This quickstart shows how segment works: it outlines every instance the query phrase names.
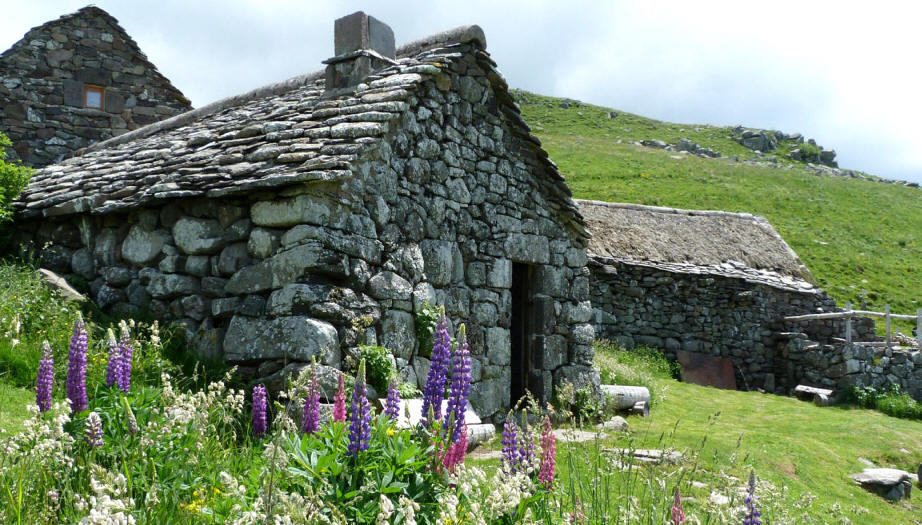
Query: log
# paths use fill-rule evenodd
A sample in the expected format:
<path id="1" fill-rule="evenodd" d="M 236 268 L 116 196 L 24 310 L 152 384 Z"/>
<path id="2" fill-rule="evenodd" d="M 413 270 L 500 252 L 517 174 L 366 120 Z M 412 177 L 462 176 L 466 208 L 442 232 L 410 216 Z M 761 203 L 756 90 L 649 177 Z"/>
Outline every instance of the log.
<path id="1" fill-rule="evenodd" d="M 651 397 L 648 388 L 640 386 L 602 385 L 600 386 L 603 393 L 617 409 L 622 410 L 631 409 L 637 402 L 644 401 L 649 403 Z"/>

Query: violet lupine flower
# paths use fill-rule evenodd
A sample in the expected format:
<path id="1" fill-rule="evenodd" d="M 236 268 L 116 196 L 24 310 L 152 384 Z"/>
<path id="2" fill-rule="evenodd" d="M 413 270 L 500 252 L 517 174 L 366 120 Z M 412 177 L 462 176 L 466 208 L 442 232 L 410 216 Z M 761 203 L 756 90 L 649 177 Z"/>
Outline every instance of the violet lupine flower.
<path id="1" fill-rule="evenodd" d="M 455 468 L 459 464 L 463 464 L 466 454 L 468 442 L 468 434 L 466 425 L 462 420 L 459 437 L 457 441 L 450 444 L 448 450 L 443 458 L 443 465 L 448 471 L 453 473 Z"/>
<path id="2" fill-rule="evenodd" d="M 90 412 L 86 420 L 84 432 L 84 441 L 93 447 L 98 447 L 103 445 L 103 432 L 102 421 L 99 415 L 95 411 Z"/>
<path id="3" fill-rule="evenodd" d="M 334 422 L 346 422 L 345 396 L 344 377 L 340 371 L 338 382 L 338 386 L 334 398 L 334 404 L 332 414 L 332 418 Z"/>
<path id="4" fill-rule="evenodd" d="M 445 426 L 452 429 L 450 443 L 458 442 L 461 432 L 461 428 L 464 424 L 471 381 L 470 372 L 471 372 L 469 346 L 466 337 L 466 326 L 462 324 L 459 329 L 459 339 L 456 351 L 452 358 L 452 375 L 449 398 L 445 420 Z"/>
<path id="5" fill-rule="evenodd" d="M 319 408 L 320 396 L 316 367 L 315 363 L 311 372 L 311 380 L 309 385 L 302 416 L 301 434 L 313 434 L 319 430 L 320 416 Z"/>
<path id="6" fill-rule="evenodd" d="M 677 486 L 675 490 L 673 505 L 671 509 L 671 516 L 673 525 L 680 525 L 686 521 L 686 517 L 681 499 L 679 487 Z"/>
<path id="7" fill-rule="evenodd" d="M 507 474 L 515 474 L 518 470 L 520 463 L 517 434 L 517 426 L 513 419 L 511 412 L 506 420 L 502 434 L 502 445 L 501 466 L 503 471 Z"/>
<path id="8" fill-rule="evenodd" d="M 451 358 L 450 354 L 451 346 L 447 317 L 443 314 L 438 323 L 435 331 L 431 363 L 425 387 L 421 416 L 421 420 L 426 426 L 441 419 L 441 408 L 446 380 Z M 429 420 L 430 410 L 433 414 L 433 420 Z"/>
<path id="9" fill-rule="evenodd" d="M 267 411 L 267 395 L 265 387 L 260 383 L 253 388 L 252 396 L 253 410 L 252 414 L 253 422 L 253 434 L 258 439 L 264 437 L 267 433 L 268 428 Z"/>
<path id="10" fill-rule="evenodd" d="M 82 315 L 78 312 L 74 324 L 73 333 L 70 344 L 68 362 L 68 370 L 66 382 L 66 389 L 72 413 L 78 413 L 87 409 L 86 377 L 87 365 L 87 352 L 88 336 Z"/>
<path id="11" fill-rule="evenodd" d="M 761 507 L 757 504 L 758 498 L 755 494 L 756 482 L 754 473 L 751 469 L 747 494 L 747 495 L 743 502 L 746 504 L 747 512 L 742 525 L 761 525 L 760 517 L 761 515 Z"/>
<path id="12" fill-rule="evenodd" d="M 117 384 L 118 379 L 121 375 L 119 369 L 121 362 L 121 354 L 119 346 L 111 327 L 107 331 L 107 338 L 109 347 L 107 368 L 106 373 L 105 380 L 107 387 L 111 387 Z"/>
<path id="13" fill-rule="evenodd" d="M 549 416 L 545 416 L 541 438 L 542 455 L 539 469 L 538 480 L 547 489 L 551 489 L 555 475 L 556 453 L 556 437 L 553 431 Z"/>
<path id="14" fill-rule="evenodd" d="M 370 422 L 372 416 L 370 406 L 367 397 L 367 389 L 365 383 L 365 363 L 363 359 L 360 363 L 353 391 L 350 418 L 348 454 L 356 458 L 358 453 L 369 448 L 371 435 Z"/>
<path id="15" fill-rule="evenodd" d="M 51 347 L 48 341 L 43 341 L 43 354 L 39 364 L 38 372 L 36 382 L 36 403 L 41 413 L 51 409 L 52 399 L 53 375 L 53 355 Z"/>
<path id="16" fill-rule="evenodd" d="M 535 448 L 534 441 L 531 429 L 528 424 L 527 413 L 523 409 L 522 414 L 524 424 L 523 430 L 519 436 L 519 452 L 518 454 L 519 464 L 523 471 L 528 472 L 535 467 Z"/>
<path id="17" fill-rule="evenodd" d="M 133 347 L 127 327 L 123 327 L 121 333 L 121 339 L 119 345 L 119 364 L 117 370 L 116 383 L 123 392 L 128 393 L 130 389 L 132 366 Z"/>
<path id="18" fill-rule="evenodd" d="M 386 417 L 396 424 L 398 420 L 400 403 L 401 401 L 399 392 L 397 388 L 396 381 L 392 378 L 389 384 L 387 397 L 385 403 L 385 412 Z"/>

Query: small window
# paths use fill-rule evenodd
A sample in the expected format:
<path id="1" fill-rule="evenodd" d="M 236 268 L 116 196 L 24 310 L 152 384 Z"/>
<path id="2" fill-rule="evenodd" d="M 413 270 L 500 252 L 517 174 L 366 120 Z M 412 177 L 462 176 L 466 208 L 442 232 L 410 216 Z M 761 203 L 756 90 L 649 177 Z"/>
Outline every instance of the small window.
<path id="1" fill-rule="evenodd" d="M 103 108 L 103 98 L 104 88 L 96 86 L 86 85 L 84 88 L 84 107 L 87 108 L 102 110 Z"/>

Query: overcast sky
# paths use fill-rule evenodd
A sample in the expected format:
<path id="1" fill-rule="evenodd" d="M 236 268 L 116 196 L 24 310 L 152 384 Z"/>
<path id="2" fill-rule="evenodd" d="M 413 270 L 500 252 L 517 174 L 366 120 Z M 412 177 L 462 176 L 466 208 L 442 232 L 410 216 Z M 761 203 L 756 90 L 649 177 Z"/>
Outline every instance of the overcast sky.
<path id="1" fill-rule="evenodd" d="M 321 61 L 331 56 L 333 19 L 362 9 L 393 27 L 398 45 L 455 26 L 477 23 L 485 30 L 489 50 L 511 86 L 549 95 L 567 97 L 673 122 L 749 126 L 801 133 L 838 152 L 839 165 L 893 178 L 922 181 L 922 3 L 906 1 L 845 2 L 655 1 L 573 2 L 474 0 L 445 2 L 395 1 L 173 0 L 149 1 L 99 0 L 95 3 L 116 17 L 154 64 L 198 106 L 259 86 L 322 68 Z M 85 0 L 6 2 L 0 20 L 0 49 L 7 49 L 32 27 L 85 6 Z"/>

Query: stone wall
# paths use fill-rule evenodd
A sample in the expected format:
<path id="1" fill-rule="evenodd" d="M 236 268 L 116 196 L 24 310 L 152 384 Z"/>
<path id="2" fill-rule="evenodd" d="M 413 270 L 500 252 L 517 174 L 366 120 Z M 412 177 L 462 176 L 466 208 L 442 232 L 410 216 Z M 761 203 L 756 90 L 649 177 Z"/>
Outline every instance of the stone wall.
<path id="1" fill-rule="evenodd" d="M 19 42 L 0 57 L 0 128 L 13 142 L 13 156 L 34 167 L 45 166 L 91 144 L 191 109 L 189 101 L 160 74 L 112 17 L 97 7 L 87 7 L 75 13 L 33 29 Z M 84 85 L 104 87 L 103 110 L 84 108 Z"/>
<path id="2" fill-rule="evenodd" d="M 652 263 L 648 264 L 593 258 L 590 262 L 591 278 L 590 290 L 597 336 L 619 342 L 628 347 L 643 345 L 661 349 L 673 358 L 679 349 L 732 359 L 737 372 L 737 384 L 742 388 L 784 392 L 796 385 L 786 385 L 778 375 L 780 362 L 777 358 L 779 343 L 787 344 L 787 339 L 779 338 L 778 333 L 794 329 L 779 322 L 784 316 L 835 310 L 835 302 L 820 290 L 770 284 L 746 278 L 725 276 L 703 271 L 697 274 L 669 271 Z M 813 335 L 834 331 L 828 322 L 803 325 Z"/>
<path id="3" fill-rule="evenodd" d="M 880 390 L 886 390 L 892 385 L 898 385 L 916 399 L 922 401 L 922 352 L 915 349 L 874 347 L 857 344 L 847 345 L 843 343 L 822 344 L 811 341 L 803 334 L 791 338 L 784 348 L 786 371 L 790 383 L 824 387 L 835 390 L 838 397 L 844 394 L 853 386 L 872 386 Z"/>
<path id="4" fill-rule="evenodd" d="M 472 355 L 472 404 L 479 415 L 501 421 L 503 409 L 510 406 L 510 344 L 512 263 L 533 264 L 534 350 L 528 381 L 538 398 L 549 399 L 555 382 L 599 379 L 591 367 L 593 335 L 585 241 L 560 218 L 544 184 L 550 175 L 521 124 L 507 120 L 512 103 L 499 76 L 491 72 L 489 55 L 461 46 L 458 57 L 443 74 L 428 77 L 414 94 L 403 90 L 383 96 L 402 116 L 385 123 L 353 123 L 350 116 L 363 101 L 357 98 L 318 103 L 312 114 L 343 119 L 333 126 L 309 131 L 353 138 L 383 134 L 385 138 L 350 164 L 351 176 L 271 190 L 254 190 L 240 199 L 185 199 L 124 214 L 66 216 L 19 223 L 23 241 L 43 246 L 42 265 L 86 283 L 101 308 L 126 311 L 145 310 L 185 326 L 199 353 L 225 357 L 249 377 L 280 385 L 283 374 L 303 368 L 316 356 L 325 369 L 353 367 L 359 343 L 377 343 L 391 349 L 401 377 L 422 386 L 428 371 L 427 349 L 418 348 L 414 320 L 425 302 L 444 306 L 454 325 L 466 322 Z M 271 123 L 272 129 L 252 129 L 256 135 L 270 131 L 284 145 L 285 124 Z M 238 148 L 248 158 L 266 148 L 249 140 Z"/>

